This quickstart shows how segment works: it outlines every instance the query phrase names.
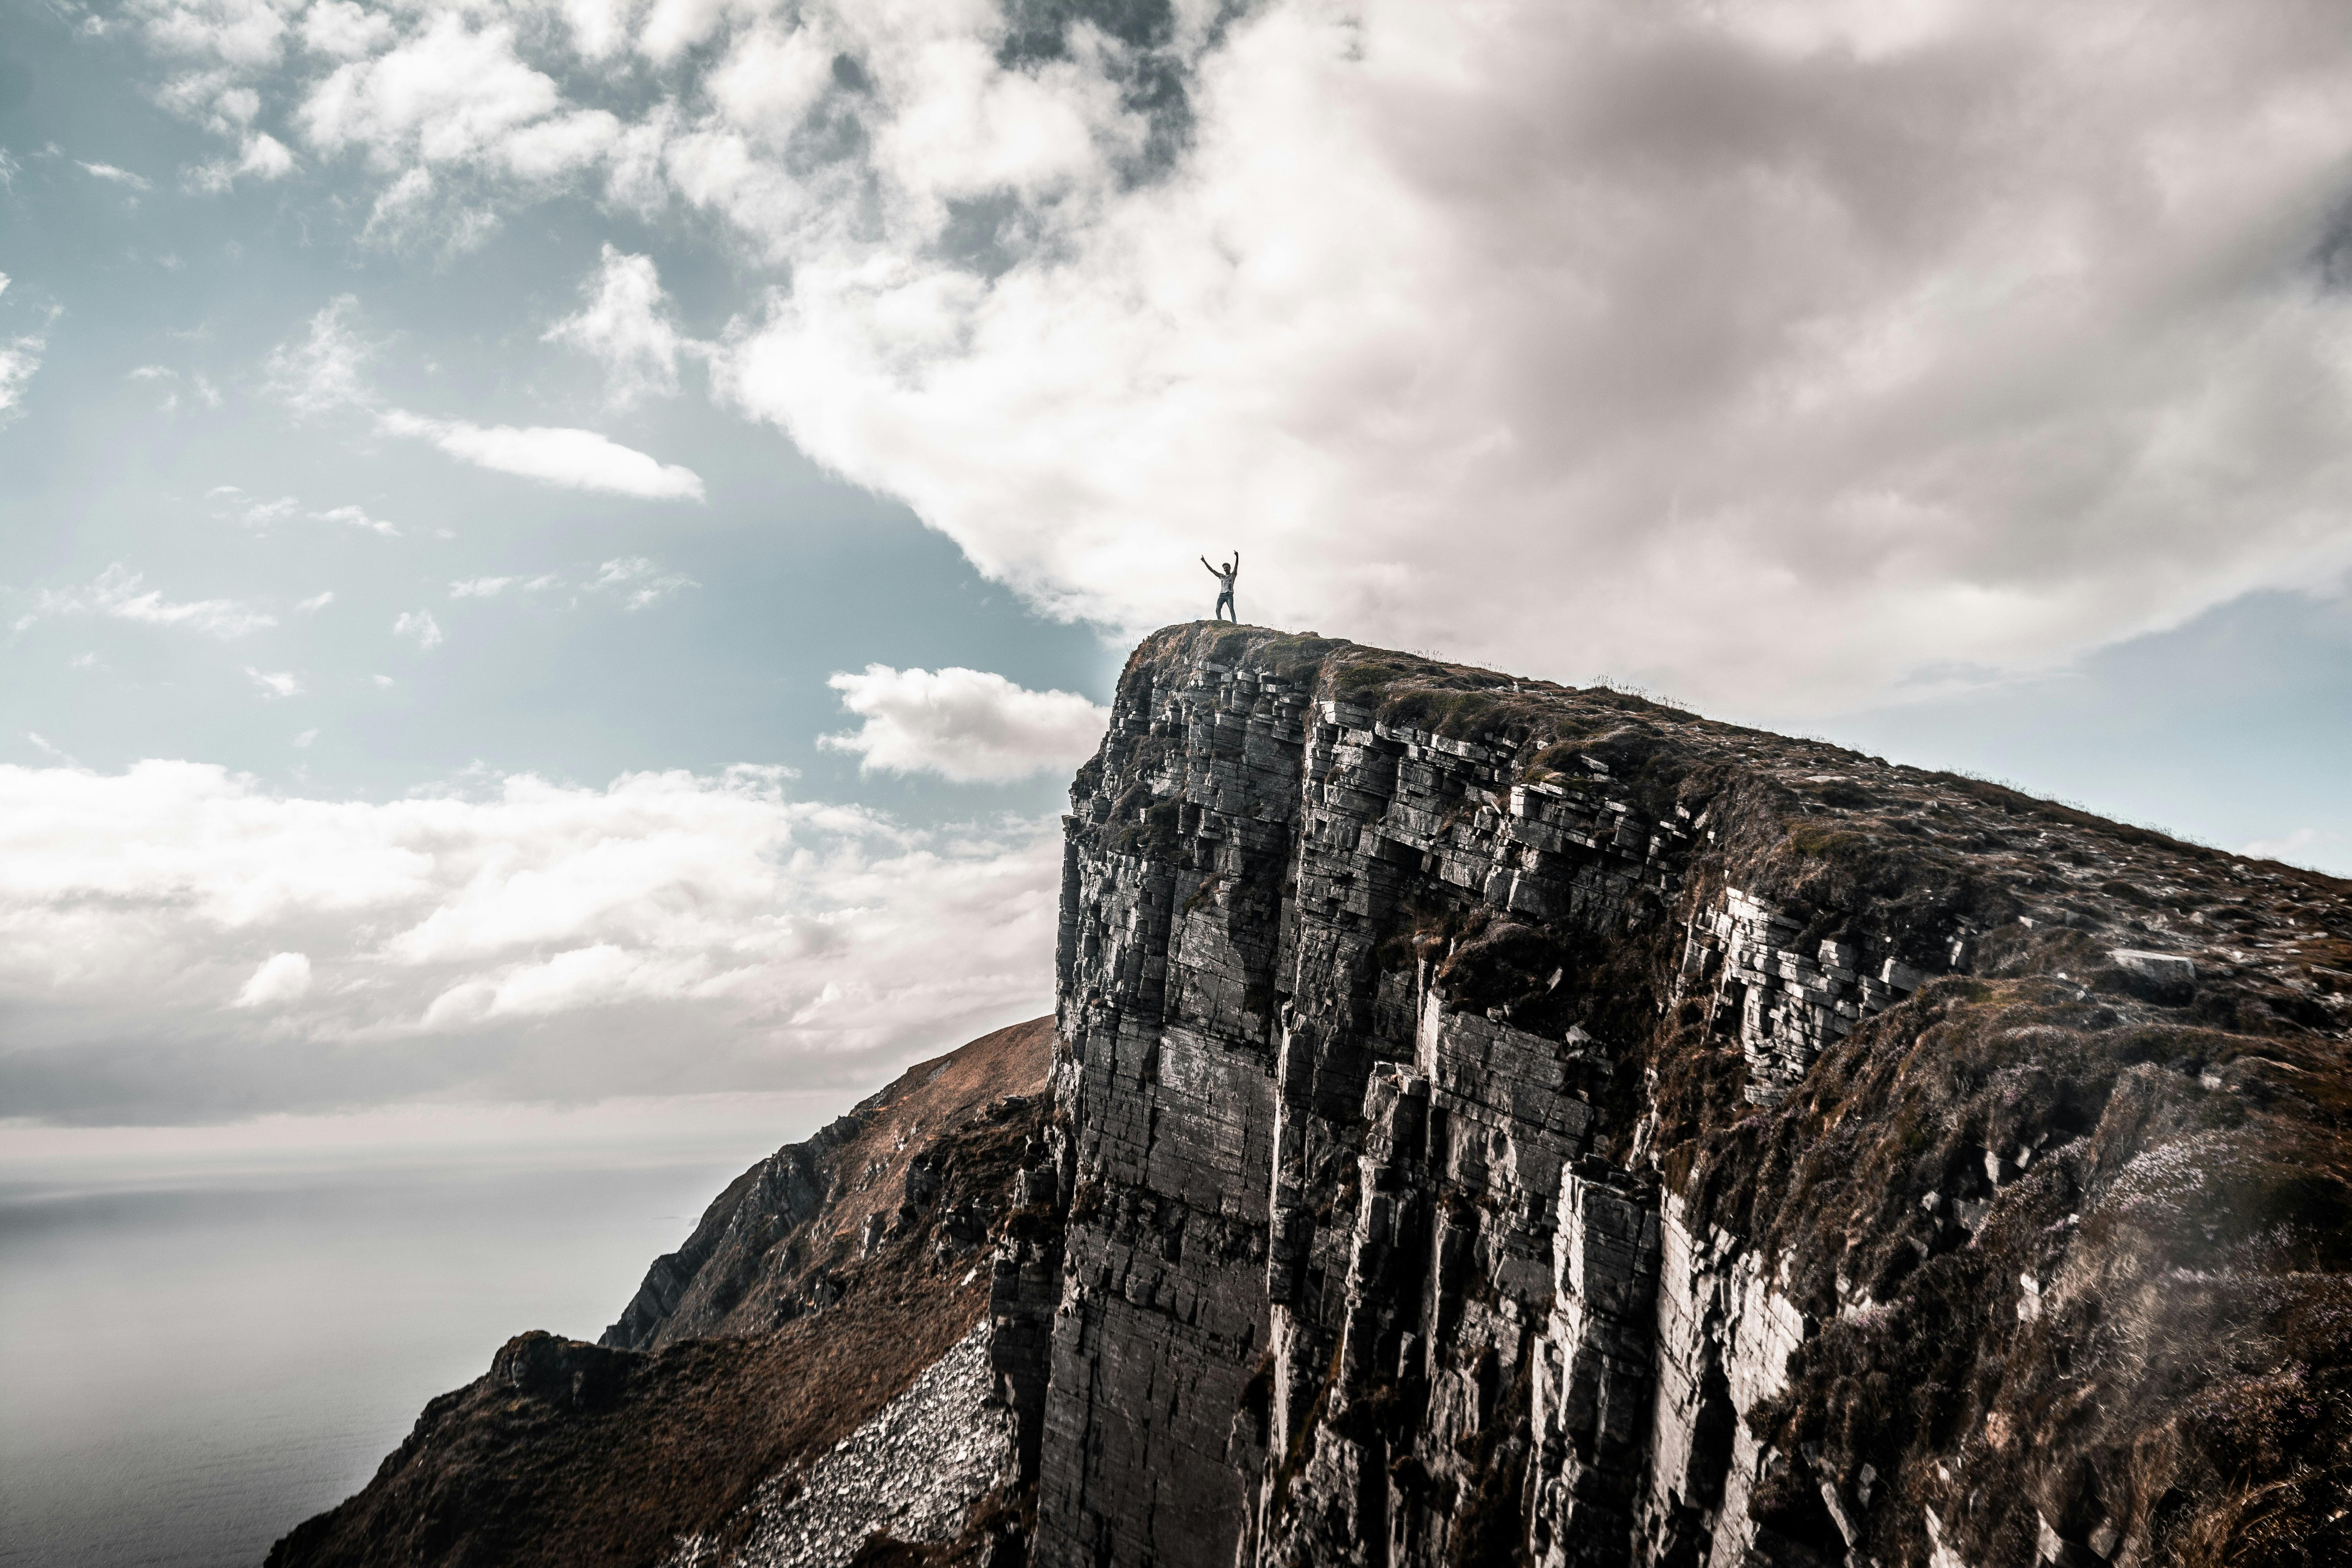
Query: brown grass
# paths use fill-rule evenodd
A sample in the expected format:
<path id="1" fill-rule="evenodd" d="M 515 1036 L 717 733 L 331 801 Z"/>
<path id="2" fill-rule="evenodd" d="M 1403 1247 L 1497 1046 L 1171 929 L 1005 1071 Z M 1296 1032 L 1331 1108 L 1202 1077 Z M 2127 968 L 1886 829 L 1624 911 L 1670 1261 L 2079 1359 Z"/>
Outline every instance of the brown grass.
<path id="1" fill-rule="evenodd" d="M 986 1250 L 942 1263 L 929 1222 L 904 1230 L 867 1259 L 848 1256 L 867 1215 L 898 1202 L 908 1164 L 925 1154 L 944 1166 L 946 1185 L 931 1214 L 979 1201 L 1005 1215 L 1023 1146 L 1043 1122 L 1043 1099 L 1004 1114 L 1003 1098 L 1042 1090 L 1052 1042 L 1050 1019 L 999 1031 L 913 1068 L 853 1114 L 864 1120 L 830 1151 L 836 1169 L 863 1182 L 793 1235 L 808 1268 L 825 1268 L 841 1292 L 834 1305 L 763 1331 L 686 1339 L 650 1352 L 604 1348 L 533 1332 L 509 1342 L 486 1377 L 430 1403 L 412 1433 L 358 1496 L 300 1526 L 272 1550 L 268 1567 L 636 1568 L 657 1562 L 679 1535 L 742 1526 L 740 1509 L 762 1480 L 809 1463 L 876 1413 L 967 1332 L 988 1303 Z M 773 1306 L 748 1300 L 740 1310 L 748 1319 Z"/>

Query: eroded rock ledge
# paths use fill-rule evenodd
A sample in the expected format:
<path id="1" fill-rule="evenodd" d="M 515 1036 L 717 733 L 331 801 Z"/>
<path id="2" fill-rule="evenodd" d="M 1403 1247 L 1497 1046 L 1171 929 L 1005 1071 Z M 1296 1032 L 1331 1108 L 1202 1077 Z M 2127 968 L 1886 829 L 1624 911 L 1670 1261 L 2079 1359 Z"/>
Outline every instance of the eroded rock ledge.
<path id="1" fill-rule="evenodd" d="M 400 1562 L 1036 1563 L 1047 1568 L 1924 1564 L 1941 1568 L 2352 1562 L 2352 884 L 2189 846 L 1987 784 L 1728 726 L 1618 692 L 1563 689 L 1315 637 L 1198 625 L 1156 634 L 1129 660 L 1104 745 L 1072 789 L 1053 1027 L 1031 1035 L 1045 1093 L 970 1100 L 902 1138 L 915 1075 L 829 1133 L 748 1172 L 638 1295 L 605 1348 L 519 1342 L 484 1385 L 440 1402 L 373 1488 L 326 1521 L 406 1531 Z M 669 1510 L 657 1551 L 466 1556 L 418 1524 L 431 1499 L 399 1500 L 446 1434 L 478 1432 L 496 1394 L 565 1433 L 629 1405 L 607 1448 L 518 1460 L 466 1496 L 475 1511 L 635 1487 Z M 691 1406 L 699 1423 L 756 1428 L 761 1404 L 841 1406 L 822 1439 L 736 1461 L 730 1495 L 662 1504 L 681 1484 L 623 1439 Z M 900 1455 L 960 1424 L 971 1438 L 950 1481 L 824 1469 L 824 1455 Z M 860 1395 L 815 1382 L 873 1363 Z M 305 1548 L 287 1563 L 395 1560 Z"/>

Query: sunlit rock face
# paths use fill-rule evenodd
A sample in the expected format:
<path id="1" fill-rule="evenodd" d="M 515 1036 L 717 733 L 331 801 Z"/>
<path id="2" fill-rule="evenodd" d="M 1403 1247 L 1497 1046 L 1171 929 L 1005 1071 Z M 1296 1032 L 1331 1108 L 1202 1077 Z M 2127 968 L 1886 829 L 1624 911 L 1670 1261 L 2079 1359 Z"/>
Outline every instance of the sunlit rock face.
<path id="1" fill-rule="evenodd" d="M 1055 1014 L 924 1064 L 827 1131 L 747 1171 L 647 1280 L 600 1348 L 527 1337 L 482 1382 L 436 1403 L 365 1493 L 282 1542 L 273 1563 L 631 1563 L 1089 1568 L 1751 1568 L 2352 1563 L 2352 884 L 2176 842 L 1991 784 L 1725 725 L 1625 692 L 1568 689 L 1316 637 L 1195 624 L 1156 634 L 1129 658 L 1099 754 L 1078 772 L 1066 830 Z"/>
<path id="2" fill-rule="evenodd" d="M 2215 1400 L 2297 1440 L 2270 1459 L 2293 1498 L 2265 1540 L 2332 1541 L 2347 1521 L 2316 1498 L 2346 1483 L 2345 1339 L 2314 1315 L 2347 1304 L 2346 1150 L 2336 1131 L 2351 982 L 2344 883 L 2191 847 L 1982 784 L 1707 721 L 1627 693 L 1570 690 L 1317 638 L 1187 626 L 1150 638 L 1128 664 L 1104 747 L 1073 787 L 1060 946 L 1055 1135 L 1070 1216 L 1037 1476 L 1034 1558 L 1045 1565 L 1864 1563 L 2156 1562 L 2250 1529 L 2246 1450 L 2194 1415 Z M 2262 1394 L 2279 1381 L 2337 1390 L 2325 1401 Z"/>

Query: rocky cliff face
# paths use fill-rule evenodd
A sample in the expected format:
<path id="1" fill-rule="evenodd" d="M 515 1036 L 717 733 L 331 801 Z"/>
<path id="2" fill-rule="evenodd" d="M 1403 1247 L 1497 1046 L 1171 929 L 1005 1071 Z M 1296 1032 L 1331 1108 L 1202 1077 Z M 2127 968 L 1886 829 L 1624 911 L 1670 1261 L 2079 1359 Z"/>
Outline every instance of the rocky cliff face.
<path id="1" fill-rule="evenodd" d="M 730 1563 L 1033 1560 L 1045 1568 L 1923 1564 L 1937 1568 L 2352 1562 L 2352 886 L 2181 844 L 1985 784 L 1724 725 L 1609 690 L 1571 690 L 1321 639 L 1194 625 L 1149 638 L 1129 661 L 1102 752 L 1077 776 L 1068 827 L 1049 1093 L 940 1106 L 918 1141 L 903 1107 L 747 1172 L 596 1348 L 520 1341 L 501 1355 L 579 1404 L 687 1376 L 736 1388 L 781 1345 L 887 1364 L 824 1439 L 738 1463 L 725 1507 L 670 1508 L 659 1545 L 569 1560 Z M 593 1458 L 563 1471 L 517 1461 L 467 1505 L 669 1484 Z M 416 1530 L 400 1486 L 457 1422 L 433 1412 L 345 1522 Z M 886 1267 L 900 1304 L 937 1302 L 924 1337 L 887 1353 L 859 1335 Z M 814 1409 L 835 1390 L 755 1381 L 761 1399 Z M 509 1561 L 415 1549 L 398 1562 Z M 677 1407 L 647 1393 L 635 1428 Z M 286 1562 L 380 1560 L 321 1550 Z"/>
<path id="2" fill-rule="evenodd" d="M 1984 784 L 1726 726 L 1610 691 L 1573 691 L 1317 639 L 1191 626 L 1150 638 L 1129 663 L 1104 750 L 1076 780 L 1065 877 L 1055 1096 L 1067 1264 L 1046 1402 L 1034 1554 L 1044 1564 L 1936 1563 L 2352 1561 L 2352 1187 L 2344 1126 L 2352 922 L 2343 882 L 2185 846 Z"/>

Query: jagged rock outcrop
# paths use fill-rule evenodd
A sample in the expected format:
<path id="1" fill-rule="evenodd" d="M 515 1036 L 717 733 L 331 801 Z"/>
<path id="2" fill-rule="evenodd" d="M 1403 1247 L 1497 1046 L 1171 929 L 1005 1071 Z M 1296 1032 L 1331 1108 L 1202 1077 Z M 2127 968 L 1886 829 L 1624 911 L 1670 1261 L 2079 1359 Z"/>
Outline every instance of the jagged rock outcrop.
<path id="1" fill-rule="evenodd" d="M 1019 1486 L 1016 1419 L 1000 1393 L 992 1361 L 990 1327 L 984 1319 L 944 1355 L 926 1368 L 908 1389 L 811 1466 L 770 1477 L 742 1510 L 746 1523 L 682 1541 L 665 1562 L 671 1568 L 731 1563 L 749 1568 L 844 1568 L 878 1535 L 901 1547 L 920 1549 L 955 1542 L 965 1533 L 976 1500 L 1004 1497 Z"/>
<path id="2" fill-rule="evenodd" d="M 2352 1553 L 2352 884 L 2183 844 L 1991 784 L 1733 727 L 1624 693 L 1565 689 L 1316 637 L 1195 624 L 1147 638 L 1124 670 L 1103 748 L 1073 784 L 1056 967 L 1050 1089 L 1033 1100 L 970 1099 L 899 1141 L 911 1100 L 765 1163 L 730 1188 L 597 1348 L 520 1341 L 462 1401 L 566 1406 L 566 1432 L 686 1366 L 739 1379 L 778 1346 L 891 1369 L 823 1442 L 736 1468 L 733 1495 L 644 1552 L 570 1560 L 689 1563 L 1032 1562 L 1043 1568 L 1685 1568 L 2327 1563 Z M 431 1548 L 396 1489 L 457 1417 L 433 1411 L 367 1495 L 375 1526 L 409 1530 L 407 1562 L 506 1561 Z M 886 1352 L 856 1335 L 888 1268 L 902 1303 L 944 1302 L 926 1338 Z M 601 1458 L 534 1491 L 530 1465 L 473 1499 L 669 1481 Z M 953 1500 L 879 1469 L 961 1428 Z M 984 1244 L 987 1281 L 942 1264 Z"/>

